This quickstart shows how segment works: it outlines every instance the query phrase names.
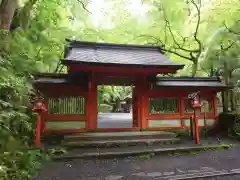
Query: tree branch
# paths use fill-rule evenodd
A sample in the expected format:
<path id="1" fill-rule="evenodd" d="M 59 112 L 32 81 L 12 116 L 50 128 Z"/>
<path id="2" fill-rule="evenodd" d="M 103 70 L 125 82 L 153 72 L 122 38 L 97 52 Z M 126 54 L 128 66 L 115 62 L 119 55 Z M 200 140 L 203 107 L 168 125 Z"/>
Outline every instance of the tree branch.
<path id="1" fill-rule="evenodd" d="M 92 14 L 86 7 L 86 6 L 81 0 L 76 0 L 83 6 L 81 7 L 89 13 Z"/>
<path id="2" fill-rule="evenodd" d="M 194 0 L 191 0 L 191 2 L 195 7 L 197 11 L 197 23 L 196 28 L 194 34 L 194 38 L 195 40 L 198 44 L 198 54 L 196 59 L 198 59 L 199 55 L 200 56 L 202 49 L 202 44 L 200 40 L 199 40 L 197 36 L 198 36 L 198 34 L 201 18 L 201 10 L 200 12 L 201 6 L 201 0 L 199 0 L 199 8 L 198 6 L 195 2 Z"/>
<path id="3" fill-rule="evenodd" d="M 137 37 L 146 37 L 154 40 L 157 42 L 154 44 L 159 44 L 161 45 L 160 49 L 161 47 L 162 51 L 171 53 L 183 58 L 187 59 L 191 61 L 193 61 L 193 59 L 189 57 L 179 53 L 170 49 L 167 49 L 165 46 L 165 44 L 163 44 L 162 40 L 156 37 L 149 35 L 141 35 Z M 175 50 L 177 50 L 176 48 Z"/>
<path id="4" fill-rule="evenodd" d="M 231 33 L 236 35 L 240 35 L 240 32 L 236 32 L 227 27 L 226 23 L 224 21 L 224 25 L 227 30 Z M 236 23 L 240 22 L 240 21 L 239 19 Z"/>
<path id="5" fill-rule="evenodd" d="M 232 42 L 229 46 L 225 47 L 222 46 L 224 45 L 220 45 L 221 49 L 221 51 L 226 51 L 230 49 L 236 42 Z"/>
<path id="6" fill-rule="evenodd" d="M 184 48 L 183 46 L 185 42 L 186 38 L 187 37 L 182 37 L 183 43 L 182 45 L 179 44 L 175 38 L 174 34 L 173 34 L 169 20 L 167 18 L 165 11 L 163 11 L 163 14 L 166 25 L 165 29 L 166 31 L 166 27 L 168 29 L 174 42 L 174 46 L 175 44 L 179 50 L 180 49 L 187 52 L 199 52 L 199 50 L 197 49 L 193 50 Z"/>

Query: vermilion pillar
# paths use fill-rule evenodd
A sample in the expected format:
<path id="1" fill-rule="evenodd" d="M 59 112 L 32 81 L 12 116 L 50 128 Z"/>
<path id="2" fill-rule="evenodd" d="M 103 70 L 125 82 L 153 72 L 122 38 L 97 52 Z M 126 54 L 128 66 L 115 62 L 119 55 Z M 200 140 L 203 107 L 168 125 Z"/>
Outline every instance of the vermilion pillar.
<path id="1" fill-rule="evenodd" d="M 184 119 L 182 119 L 182 118 L 184 114 L 184 98 L 182 95 L 179 99 L 179 110 L 181 117 L 181 128 L 184 128 Z"/>
<path id="2" fill-rule="evenodd" d="M 143 74 L 139 74 L 137 78 L 136 89 L 136 94 L 138 102 L 137 105 L 138 113 L 138 117 L 139 125 L 141 129 L 145 129 L 148 128 L 147 116 L 148 114 L 148 99 L 149 83 L 148 83 L 145 75 Z"/>
<path id="3" fill-rule="evenodd" d="M 133 123 L 133 127 L 139 127 L 138 118 L 138 111 L 137 107 L 138 109 L 138 104 L 137 104 L 138 102 L 136 90 L 136 88 L 135 86 L 132 90 L 132 113 Z"/>
<path id="4" fill-rule="evenodd" d="M 89 79 L 88 88 L 88 90 L 86 102 L 86 106 L 87 124 L 87 129 L 93 130 L 97 128 L 98 109 L 98 99 L 97 94 L 98 96 L 97 86 L 95 82 L 95 78 L 93 73 L 92 73 Z"/>
<path id="5" fill-rule="evenodd" d="M 200 144 L 199 129 L 198 120 L 197 111 L 196 113 L 197 109 L 195 107 L 194 112 L 194 120 L 195 124 L 194 122 L 195 128 L 194 127 L 195 131 L 196 144 Z"/>

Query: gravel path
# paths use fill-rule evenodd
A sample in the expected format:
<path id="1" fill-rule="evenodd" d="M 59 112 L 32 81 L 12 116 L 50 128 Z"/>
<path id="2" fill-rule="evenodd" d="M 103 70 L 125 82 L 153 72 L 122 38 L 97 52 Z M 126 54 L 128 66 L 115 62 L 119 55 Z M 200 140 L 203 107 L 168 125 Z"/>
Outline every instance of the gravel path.
<path id="1" fill-rule="evenodd" d="M 99 113 L 98 116 L 98 128 L 132 128 L 133 124 L 132 115 L 131 113 Z"/>
<path id="2" fill-rule="evenodd" d="M 53 162 L 46 164 L 42 171 L 40 172 L 39 176 L 34 178 L 34 180 L 140 180 L 138 179 L 145 180 L 160 179 L 167 176 L 172 176 L 184 174 L 194 173 L 202 171 L 215 171 L 236 169 L 240 169 L 240 148 L 238 147 L 228 150 L 224 150 L 212 152 L 205 152 L 198 154 L 193 155 L 171 156 L 153 156 L 152 158 L 142 157 L 134 157 L 111 159 L 92 159 L 84 160 L 80 159 L 66 162 Z M 205 178 L 209 180 L 217 179 L 222 180 L 228 179 L 239 180 L 240 178 L 239 174 L 234 176 L 228 176 L 217 178 Z"/>

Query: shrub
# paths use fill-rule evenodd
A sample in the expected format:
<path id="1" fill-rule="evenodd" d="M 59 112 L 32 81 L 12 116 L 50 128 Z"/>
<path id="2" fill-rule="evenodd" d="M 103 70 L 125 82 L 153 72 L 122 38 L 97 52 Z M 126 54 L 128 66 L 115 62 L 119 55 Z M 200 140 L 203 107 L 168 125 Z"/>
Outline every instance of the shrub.
<path id="1" fill-rule="evenodd" d="M 222 113 L 219 115 L 219 119 L 220 131 L 223 133 L 229 133 L 231 135 L 237 135 L 235 134 L 240 133 L 240 115 L 235 113 Z"/>

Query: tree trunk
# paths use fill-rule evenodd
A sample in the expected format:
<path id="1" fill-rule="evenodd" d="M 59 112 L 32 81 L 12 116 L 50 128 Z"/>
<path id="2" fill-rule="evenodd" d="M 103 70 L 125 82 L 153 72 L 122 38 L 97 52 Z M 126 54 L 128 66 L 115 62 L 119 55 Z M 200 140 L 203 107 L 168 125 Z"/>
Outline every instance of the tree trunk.
<path id="1" fill-rule="evenodd" d="M 113 104 L 113 107 L 112 112 L 119 112 L 121 108 L 121 101 L 120 100 L 116 100 Z"/>
<path id="2" fill-rule="evenodd" d="M 0 29 L 9 29 L 12 21 L 13 19 L 14 13 L 16 9 L 18 4 L 17 5 L 17 0 L 2 0 L 1 4 L 0 5 Z"/>
<path id="3" fill-rule="evenodd" d="M 231 90 L 230 93 L 230 101 L 231 105 L 231 109 L 234 113 L 236 111 L 236 107 L 235 98 L 235 94 L 234 90 Z"/>
<path id="4" fill-rule="evenodd" d="M 29 0 L 24 6 L 23 8 L 17 10 L 15 13 L 12 24 L 15 28 L 20 27 L 24 29 L 28 28 L 30 16 L 34 5 L 36 4 L 37 0 Z"/>
<path id="5" fill-rule="evenodd" d="M 228 112 L 228 108 L 225 103 L 226 99 L 225 101 L 225 93 L 223 90 L 221 93 L 222 101 L 223 111 L 224 113 Z"/>
<path id="6" fill-rule="evenodd" d="M 229 90 L 228 90 L 224 92 L 224 100 L 223 104 L 225 108 L 225 109 L 228 113 L 229 109 Z M 229 86 L 230 84 L 230 74 L 228 70 L 227 72 L 226 68 L 223 74 L 223 77 L 226 85 Z"/>
<path id="7" fill-rule="evenodd" d="M 225 111 L 223 112 L 228 112 L 229 110 L 229 91 L 225 91 L 224 93 L 223 91 L 223 97 L 224 95 L 223 101 L 224 99 L 223 103 L 223 106 Z"/>
<path id="8" fill-rule="evenodd" d="M 236 110 L 235 95 L 235 93 L 233 89 L 231 89 L 229 93 L 230 93 L 230 101 L 232 113 L 233 112 L 237 111 Z M 232 72 L 229 73 L 229 77 L 230 83 L 229 84 L 232 88 L 233 86 L 233 85 L 231 81 L 232 79 Z"/>
<path id="9" fill-rule="evenodd" d="M 198 66 L 198 62 L 196 61 L 194 61 L 192 65 L 192 71 L 191 76 L 194 77 L 195 77 L 197 72 Z"/>

